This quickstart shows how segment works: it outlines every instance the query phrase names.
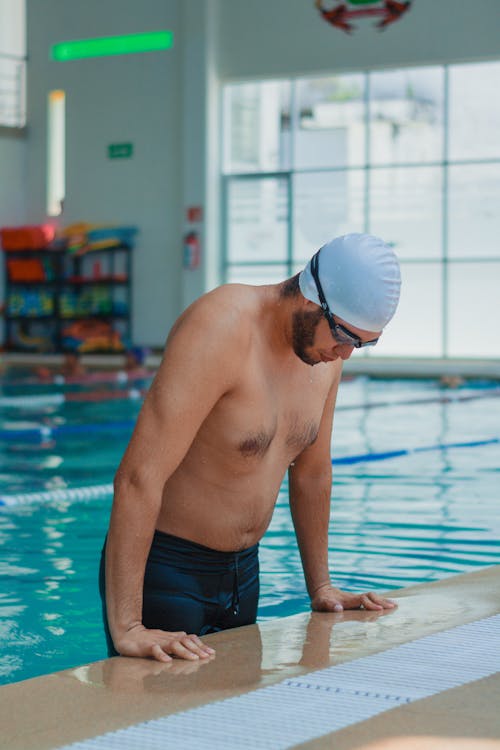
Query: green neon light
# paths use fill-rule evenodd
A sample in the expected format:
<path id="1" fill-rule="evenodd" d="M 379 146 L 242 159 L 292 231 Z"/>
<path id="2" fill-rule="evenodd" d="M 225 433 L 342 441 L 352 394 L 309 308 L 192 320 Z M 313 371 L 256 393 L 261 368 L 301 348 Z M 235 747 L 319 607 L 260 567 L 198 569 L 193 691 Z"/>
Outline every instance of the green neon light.
<path id="1" fill-rule="evenodd" d="M 52 46 L 51 51 L 51 59 L 58 61 L 64 61 L 94 57 L 141 53 L 165 50 L 173 47 L 173 31 L 157 31 L 127 35 L 61 42 Z"/>

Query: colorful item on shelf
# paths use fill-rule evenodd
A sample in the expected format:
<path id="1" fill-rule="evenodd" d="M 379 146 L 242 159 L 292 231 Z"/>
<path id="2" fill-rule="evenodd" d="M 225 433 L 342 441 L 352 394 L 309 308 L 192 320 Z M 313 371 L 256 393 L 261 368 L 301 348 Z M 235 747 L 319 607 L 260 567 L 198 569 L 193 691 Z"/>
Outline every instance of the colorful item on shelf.
<path id="1" fill-rule="evenodd" d="M 72 253 L 77 252 L 80 248 L 85 246 L 87 240 L 86 237 L 87 232 L 93 225 L 83 222 L 78 222 L 59 230 L 58 235 L 64 242 L 67 250 Z"/>
<path id="2" fill-rule="evenodd" d="M 9 259 L 7 262 L 7 269 L 9 280 L 16 283 L 26 281 L 24 282 L 45 281 L 45 269 L 41 260 L 36 258 L 31 258 L 29 259 Z"/>
<path id="3" fill-rule="evenodd" d="M 138 232 L 138 228 L 133 226 L 100 226 L 81 222 L 67 227 L 60 232 L 60 236 L 66 239 L 68 250 L 79 255 L 94 251 L 104 250 L 123 245 L 132 246 L 134 242 L 135 237 Z"/>
<path id="4" fill-rule="evenodd" d="M 118 227 L 105 227 L 92 230 L 87 233 L 88 239 L 88 251 L 103 249 L 118 246 L 123 244 L 132 246 L 138 231 L 137 227 L 116 226 Z"/>
<path id="5" fill-rule="evenodd" d="M 36 318 L 53 315 L 54 311 L 54 302 L 52 293 L 41 289 L 30 290 L 24 289 L 10 292 L 7 298 L 7 314 L 11 316 L 25 316 L 31 318 Z"/>
<path id="6" fill-rule="evenodd" d="M 14 251 L 25 251 L 47 249 L 51 244 L 55 237 L 55 229 L 52 225 L 46 224 L 41 225 L 12 227 L 4 227 L 0 229 L 0 237 L 3 250 L 7 252 Z"/>
<path id="7" fill-rule="evenodd" d="M 27 333 L 21 324 L 15 326 L 11 332 L 10 343 L 16 346 L 19 350 L 28 351 L 53 351 L 54 345 L 51 337 L 43 335 L 35 335 Z"/>
<path id="8" fill-rule="evenodd" d="M 60 297 L 60 311 L 62 319 L 77 316 L 108 315 L 117 314 L 121 315 L 126 314 L 128 308 L 113 302 L 110 289 L 104 287 L 92 287 L 79 291 L 65 290 Z"/>
<path id="9" fill-rule="evenodd" d="M 120 352 L 124 351 L 125 346 L 118 332 L 114 330 L 111 324 L 103 321 L 89 320 L 77 321 L 64 328 L 62 332 L 62 343 L 64 348 L 74 350 L 82 353 L 92 351 L 115 351 Z"/>
<path id="10" fill-rule="evenodd" d="M 315 0 L 315 5 L 325 21 L 349 34 L 357 28 L 349 21 L 356 18 L 377 17 L 381 19 L 374 25 L 381 30 L 400 19 L 411 7 L 411 0 L 338 0 L 326 8 L 323 0 Z M 364 6 L 360 8 L 356 6 Z"/>

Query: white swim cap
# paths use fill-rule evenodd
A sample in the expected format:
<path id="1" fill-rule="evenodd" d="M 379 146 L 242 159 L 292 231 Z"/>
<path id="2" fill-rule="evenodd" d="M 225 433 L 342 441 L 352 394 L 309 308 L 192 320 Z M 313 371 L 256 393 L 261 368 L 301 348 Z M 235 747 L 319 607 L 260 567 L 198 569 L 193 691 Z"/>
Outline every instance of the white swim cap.
<path id="1" fill-rule="evenodd" d="M 334 239 L 322 247 L 319 253 L 318 274 L 326 300 L 333 314 L 339 317 L 349 324 L 363 330 L 374 332 L 381 331 L 394 315 L 398 303 L 401 280 L 398 260 L 393 250 L 379 238 L 366 234 L 352 233 Z M 315 282 L 311 272 L 311 261 L 299 275 L 300 290 L 305 298 L 319 305 L 320 303 Z"/>

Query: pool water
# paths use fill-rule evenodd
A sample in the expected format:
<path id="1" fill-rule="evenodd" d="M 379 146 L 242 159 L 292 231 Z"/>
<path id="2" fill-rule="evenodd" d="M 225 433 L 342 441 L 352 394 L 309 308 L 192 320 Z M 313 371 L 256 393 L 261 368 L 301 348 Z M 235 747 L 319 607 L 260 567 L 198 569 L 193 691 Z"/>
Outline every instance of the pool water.
<path id="1" fill-rule="evenodd" d="M 471 383 L 451 391 L 432 381 L 355 379 L 342 384 L 336 413 L 333 445 L 334 483 L 329 543 L 331 572 L 336 585 L 354 591 L 391 589 L 436 579 L 500 562 L 500 508 L 498 486 L 500 478 L 500 388 L 494 384 Z M 15 681 L 104 658 L 106 654 L 96 582 L 99 556 L 109 517 L 111 495 L 99 499 L 74 502 L 63 500 L 23 504 L 0 508 L 0 637 L 2 645 L 0 684 Z M 38 405 L 7 402 L 9 397 L 43 391 L 3 383 L 0 429 L 1 474 L 0 498 L 28 492 L 111 483 L 140 407 L 138 398 L 108 401 Z M 309 606 L 287 501 L 287 480 L 283 482 L 272 523 L 261 544 L 261 595 L 259 621 L 307 611 Z M 51 386 L 44 393 L 66 392 L 70 389 Z"/>

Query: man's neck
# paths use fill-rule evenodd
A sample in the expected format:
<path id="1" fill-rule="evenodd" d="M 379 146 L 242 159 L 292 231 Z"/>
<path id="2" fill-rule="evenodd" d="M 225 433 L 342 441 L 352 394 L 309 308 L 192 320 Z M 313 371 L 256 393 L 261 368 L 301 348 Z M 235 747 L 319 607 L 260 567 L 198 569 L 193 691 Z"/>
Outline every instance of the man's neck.
<path id="1" fill-rule="evenodd" d="M 301 294 L 287 295 L 283 292 L 284 283 L 269 285 L 262 288 L 261 307 L 261 313 L 262 327 L 265 331 L 267 338 L 276 354 L 283 357 L 295 356 L 292 343 L 292 321 L 294 312 L 300 308 L 303 298 Z"/>

